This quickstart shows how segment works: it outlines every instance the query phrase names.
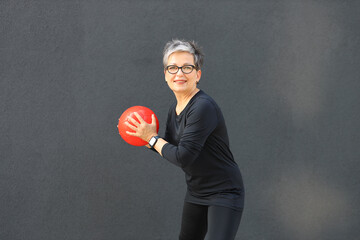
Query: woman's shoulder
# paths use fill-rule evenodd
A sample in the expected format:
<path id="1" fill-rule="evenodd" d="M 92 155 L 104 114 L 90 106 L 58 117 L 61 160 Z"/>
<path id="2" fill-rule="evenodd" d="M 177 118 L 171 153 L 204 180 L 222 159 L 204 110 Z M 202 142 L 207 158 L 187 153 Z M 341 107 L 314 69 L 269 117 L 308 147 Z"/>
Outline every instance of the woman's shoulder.
<path id="1" fill-rule="evenodd" d="M 176 102 L 173 102 L 170 106 L 168 112 L 168 116 L 170 116 L 173 111 L 174 113 L 174 111 L 176 107 Z"/>
<path id="2" fill-rule="evenodd" d="M 211 115 L 212 116 L 217 116 L 219 111 L 218 107 L 216 103 L 210 96 L 203 92 L 201 92 L 195 97 L 194 101 L 192 101 L 191 105 L 187 110 L 187 115 L 189 116 L 195 114 L 196 116 L 201 115 L 207 116 Z"/>
<path id="3" fill-rule="evenodd" d="M 176 103 L 177 102 L 173 101 L 170 106 L 169 110 L 173 110 L 172 109 L 176 108 Z"/>
<path id="4" fill-rule="evenodd" d="M 193 103 L 194 103 L 195 107 L 201 107 L 199 106 L 206 107 L 206 106 L 211 107 L 217 109 L 218 107 L 214 99 L 203 91 L 201 89 L 199 93 L 196 97 L 196 98 Z"/>

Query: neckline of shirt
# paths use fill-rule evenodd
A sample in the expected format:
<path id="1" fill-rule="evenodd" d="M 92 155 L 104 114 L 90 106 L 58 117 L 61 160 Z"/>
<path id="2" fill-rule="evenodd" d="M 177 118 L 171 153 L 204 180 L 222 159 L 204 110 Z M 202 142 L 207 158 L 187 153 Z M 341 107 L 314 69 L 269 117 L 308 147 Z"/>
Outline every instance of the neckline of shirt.
<path id="1" fill-rule="evenodd" d="M 203 92 L 200 88 L 199 90 L 190 100 L 185 107 L 181 112 L 182 113 L 178 114 L 176 112 L 176 105 L 175 103 L 174 113 L 175 111 L 175 116 L 178 118 L 182 116 L 185 111 L 190 105 L 194 100 L 196 97 L 198 95 Z"/>

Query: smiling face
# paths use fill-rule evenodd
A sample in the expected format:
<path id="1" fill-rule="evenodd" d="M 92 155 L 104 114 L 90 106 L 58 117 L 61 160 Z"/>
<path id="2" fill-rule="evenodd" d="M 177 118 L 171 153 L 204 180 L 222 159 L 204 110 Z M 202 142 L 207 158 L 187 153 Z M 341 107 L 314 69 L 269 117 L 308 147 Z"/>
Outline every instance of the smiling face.
<path id="1" fill-rule="evenodd" d="M 201 70 L 194 69 L 190 74 L 184 74 L 180 68 L 176 74 L 170 74 L 166 69 L 164 72 L 165 76 L 165 80 L 167 81 L 169 87 L 174 93 L 179 94 L 190 94 L 198 88 L 196 83 L 200 80 L 201 74 Z M 195 65 L 194 58 L 192 54 L 187 52 L 175 52 L 170 55 L 168 59 L 167 66 L 172 65 L 176 66 L 181 67 L 185 65 Z"/>

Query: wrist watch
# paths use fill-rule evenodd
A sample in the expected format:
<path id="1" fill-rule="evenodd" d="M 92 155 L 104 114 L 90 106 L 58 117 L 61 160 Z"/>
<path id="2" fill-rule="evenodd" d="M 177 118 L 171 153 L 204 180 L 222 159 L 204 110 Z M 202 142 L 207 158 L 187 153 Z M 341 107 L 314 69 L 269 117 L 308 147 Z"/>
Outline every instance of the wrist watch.
<path id="1" fill-rule="evenodd" d="M 149 145 L 151 148 L 155 148 L 154 147 L 160 137 L 158 136 L 154 136 L 150 139 L 149 144 Z"/>

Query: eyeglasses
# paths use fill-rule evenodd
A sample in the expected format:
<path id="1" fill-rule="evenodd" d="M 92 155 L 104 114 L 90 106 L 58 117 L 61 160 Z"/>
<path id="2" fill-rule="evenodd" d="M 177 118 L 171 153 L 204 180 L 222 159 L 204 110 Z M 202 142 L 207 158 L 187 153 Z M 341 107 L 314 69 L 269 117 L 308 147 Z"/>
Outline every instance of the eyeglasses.
<path id="1" fill-rule="evenodd" d="M 193 65 L 185 65 L 181 67 L 179 67 L 175 65 L 170 65 L 165 68 L 170 74 L 174 74 L 178 73 L 179 69 L 181 69 L 181 70 L 184 74 L 188 74 L 192 72 L 192 71 L 197 68 Z"/>

